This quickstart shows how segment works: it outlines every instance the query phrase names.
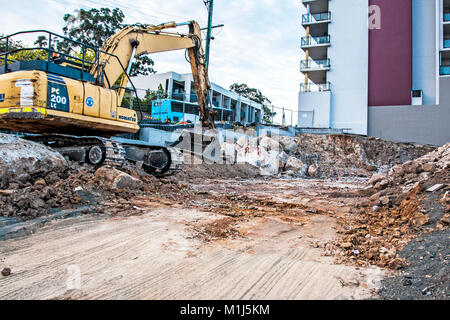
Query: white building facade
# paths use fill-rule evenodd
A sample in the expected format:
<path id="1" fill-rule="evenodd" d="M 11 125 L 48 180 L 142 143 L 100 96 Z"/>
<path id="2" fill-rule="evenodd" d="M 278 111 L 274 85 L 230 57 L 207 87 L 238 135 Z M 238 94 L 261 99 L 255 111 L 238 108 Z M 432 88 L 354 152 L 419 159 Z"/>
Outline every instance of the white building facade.
<path id="1" fill-rule="evenodd" d="M 263 107 L 262 105 L 228 90 L 216 84 L 211 83 L 211 89 L 210 96 L 214 107 L 218 112 L 217 121 L 221 121 L 240 122 L 245 124 L 252 123 L 260 123 L 262 119 Z M 197 100 L 193 80 L 192 74 L 181 74 L 174 72 L 165 73 L 134 77 L 132 80 L 138 91 L 138 96 L 143 99 L 146 90 L 155 91 L 161 86 L 167 94 L 168 100 L 172 100 L 178 103 L 191 104 L 196 104 Z"/>
<path id="2" fill-rule="evenodd" d="M 303 34 L 301 40 L 302 58 L 299 71 L 304 75 L 300 85 L 298 126 L 306 128 L 321 128 L 344 129 L 349 133 L 373 136 L 390 140 L 434 144 L 438 145 L 450 141 L 450 49 L 450 0 L 301 0 Z"/>

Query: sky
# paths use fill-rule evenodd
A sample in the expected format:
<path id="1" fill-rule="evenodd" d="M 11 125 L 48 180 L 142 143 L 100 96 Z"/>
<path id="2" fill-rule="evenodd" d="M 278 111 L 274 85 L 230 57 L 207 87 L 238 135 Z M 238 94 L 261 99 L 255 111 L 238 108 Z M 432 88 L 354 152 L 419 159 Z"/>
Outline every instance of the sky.
<path id="1" fill-rule="evenodd" d="M 272 102 L 277 107 L 297 111 L 299 86 L 301 75 L 299 71 L 300 60 L 301 14 L 299 0 L 215 0 L 213 25 L 224 24 L 223 28 L 214 29 L 213 34 L 216 40 L 212 41 L 210 64 L 210 80 L 226 89 L 235 82 L 245 83 L 252 87 L 260 89 Z M 161 1 L 145 0 L 31 0 L 0 0 L 3 9 L 0 24 L 0 33 L 7 34 L 23 30 L 43 29 L 62 34 L 64 22 L 62 18 L 65 13 L 73 13 L 75 9 L 85 9 L 106 7 L 113 8 L 117 7 L 124 11 L 126 24 L 138 23 L 155 24 L 171 21 L 181 22 L 195 20 L 204 28 L 207 24 L 207 10 L 202 0 L 165 0 Z M 190 67 L 184 57 L 184 51 L 155 54 L 151 56 L 155 63 L 155 70 L 159 73 L 174 71 L 180 73 L 190 73 Z M 286 120 L 290 123 L 290 112 L 286 112 Z M 281 121 L 281 110 L 276 120 Z"/>

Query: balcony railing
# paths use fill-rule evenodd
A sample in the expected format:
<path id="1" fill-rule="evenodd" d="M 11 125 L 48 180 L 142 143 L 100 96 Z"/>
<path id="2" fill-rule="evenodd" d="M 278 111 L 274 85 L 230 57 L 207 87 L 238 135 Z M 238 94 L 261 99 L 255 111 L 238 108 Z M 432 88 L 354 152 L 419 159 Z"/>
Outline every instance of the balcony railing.
<path id="1" fill-rule="evenodd" d="M 308 59 L 310 60 L 302 60 L 301 63 L 300 70 L 303 71 L 315 71 L 328 70 L 330 67 L 330 59 L 316 60 Z"/>
<path id="2" fill-rule="evenodd" d="M 321 23 L 319 22 L 331 21 L 331 12 L 325 12 L 323 13 L 312 14 L 308 13 L 302 15 L 302 24 Z"/>
<path id="3" fill-rule="evenodd" d="M 302 0 L 302 3 L 306 4 L 317 1 L 318 0 Z"/>
<path id="4" fill-rule="evenodd" d="M 317 92 L 330 91 L 331 89 L 331 84 L 330 82 L 326 82 L 326 83 L 317 84 L 311 83 L 306 84 L 304 83 L 300 84 L 300 91 L 301 93 L 312 92 Z"/>
<path id="5" fill-rule="evenodd" d="M 327 36 L 322 36 L 316 37 L 310 36 L 302 37 L 301 41 L 301 45 L 302 47 L 317 46 L 330 44 L 330 35 L 325 35 Z"/>

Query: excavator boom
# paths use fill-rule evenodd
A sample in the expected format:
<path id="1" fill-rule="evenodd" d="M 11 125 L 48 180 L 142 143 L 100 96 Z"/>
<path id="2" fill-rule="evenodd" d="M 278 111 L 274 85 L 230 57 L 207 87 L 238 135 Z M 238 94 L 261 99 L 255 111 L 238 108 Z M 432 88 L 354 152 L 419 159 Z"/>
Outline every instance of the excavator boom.
<path id="1" fill-rule="evenodd" d="M 210 84 L 207 71 L 202 43 L 201 30 L 199 25 L 194 21 L 189 21 L 191 22 L 178 24 L 173 22 L 155 26 L 151 25 L 136 25 L 126 27 L 108 39 L 102 49 L 98 63 L 92 66 L 91 73 L 95 78 L 99 78 L 99 71 L 107 78 L 110 88 L 120 79 L 120 88 L 118 92 L 119 101 L 122 101 L 129 78 L 124 74 L 123 69 L 130 71 L 134 58 L 142 55 L 184 49 L 188 50 L 190 63 L 199 106 L 202 127 L 211 128 L 215 128 L 213 117 L 211 113 L 209 98 Z M 189 34 L 167 32 L 166 29 L 179 27 L 180 26 L 189 25 Z"/>

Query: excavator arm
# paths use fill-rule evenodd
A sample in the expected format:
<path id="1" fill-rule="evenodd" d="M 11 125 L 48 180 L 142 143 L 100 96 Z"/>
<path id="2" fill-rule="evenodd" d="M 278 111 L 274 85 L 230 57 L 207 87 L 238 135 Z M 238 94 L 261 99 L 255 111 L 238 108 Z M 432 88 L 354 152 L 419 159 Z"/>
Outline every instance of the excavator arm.
<path id="1" fill-rule="evenodd" d="M 120 79 L 120 88 L 118 94 L 120 103 L 122 101 L 129 78 L 123 74 L 125 69 L 129 73 L 131 69 L 131 65 L 135 57 L 147 54 L 184 49 L 188 50 L 189 58 L 200 112 L 202 127 L 214 129 L 215 127 L 212 108 L 210 108 L 210 101 L 209 94 L 211 85 L 209 81 L 202 44 L 201 30 L 199 25 L 194 20 L 187 23 L 177 24 L 173 22 L 156 26 L 152 25 L 138 25 L 126 27 L 108 39 L 103 47 L 100 55 L 97 64 L 92 67 L 91 73 L 94 77 L 98 78 L 102 72 L 106 79 L 110 88 Z M 189 34 L 173 33 L 164 31 L 165 29 L 178 27 L 184 25 L 189 25 Z"/>

